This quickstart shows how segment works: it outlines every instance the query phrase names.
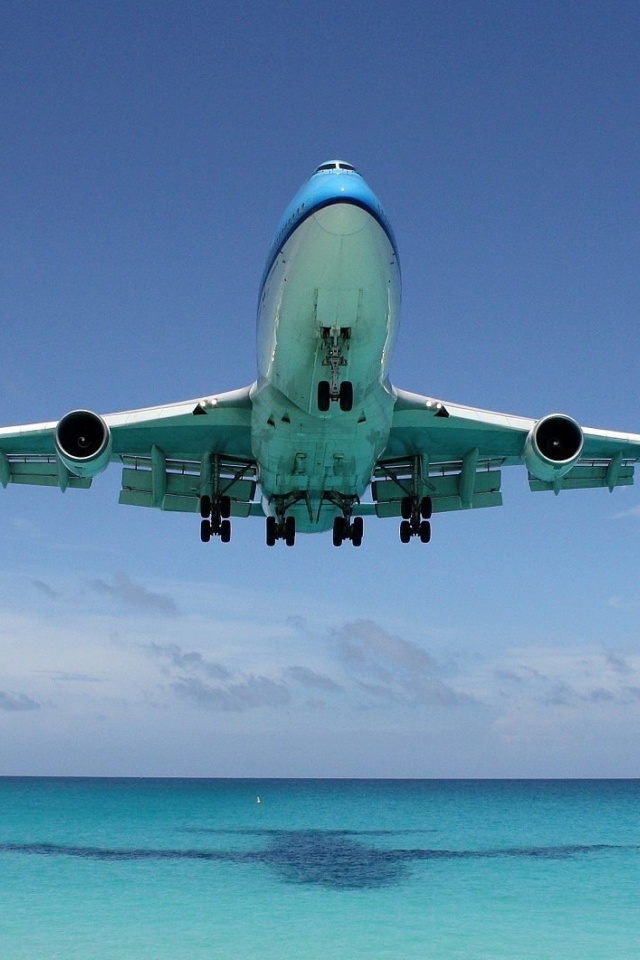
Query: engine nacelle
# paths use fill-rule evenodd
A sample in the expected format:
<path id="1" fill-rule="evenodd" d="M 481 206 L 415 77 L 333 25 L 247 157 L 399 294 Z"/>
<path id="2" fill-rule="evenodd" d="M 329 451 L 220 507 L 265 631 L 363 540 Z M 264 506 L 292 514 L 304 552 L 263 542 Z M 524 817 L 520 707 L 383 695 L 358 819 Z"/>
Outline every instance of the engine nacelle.
<path id="1" fill-rule="evenodd" d="M 566 475 L 579 459 L 582 450 L 584 438 L 583 431 L 577 422 L 568 416 L 560 414 L 551 414 L 538 421 L 531 430 L 525 443 L 524 460 L 530 475 L 541 481 L 551 482 Z"/>
<path id="2" fill-rule="evenodd" d="M 111 459 L 112 439 L 108 426 L 100 416 L 92 412 L 84 410 L 77 410 L 69 413 L 58 422 L 55 431 L 55 447 L 62 463 L 75 477 L 92 478 L 105 469 Z"/>

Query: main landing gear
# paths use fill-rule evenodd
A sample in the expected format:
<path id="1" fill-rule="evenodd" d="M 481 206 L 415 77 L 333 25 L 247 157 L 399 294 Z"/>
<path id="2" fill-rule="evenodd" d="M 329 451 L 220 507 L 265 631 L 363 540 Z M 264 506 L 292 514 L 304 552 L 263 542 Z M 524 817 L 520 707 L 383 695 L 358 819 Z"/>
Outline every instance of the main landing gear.
<path id="1" fill-rule="evenodd" d="M 287 546 L 293 546 L 295 542 L 295 518 L 292 516 L 283 517 L 269 516 L 266 519 L 266 542 L 267 546 L 271 547 L 275 545 L 276 540 L 283 539 Z"/>
<path id="2" fill-rule="evenodd" d="M 432 502 L 430 497 L 416 498 L 418 497 L 404 496 L 401 502 L 401 514 L 403 518 L 399 530 L 400 539 L 402 543 L 408 543 L 414 536 L 418 537 L 422 543 L 428 543 L 431 538 L 431 530 Z"/>
<path id="3" fill-rule="evenodd" d="M 357 516 L 350 522 L 348 518 L 344 516 L 339 516 L 334 519 L 333 526 L 333 542 L 334 546 L 341 546 L 344 540 L 350 540 L 355 548 L 361 546 L 363 535 L 363 517 Z"/>
<path id="4" fill-rule="evenodd" d="M 212 536 L 219 536 L 222 542 L 227 543 L 231 538 L 231 523 L 229 518 L 231 513 L 231 501 L 229 496 L 212 497 L 205 495 L 200 498 L 200 505 L 201 523 L 200 534 L 202 542 L 209 542 Z"/>

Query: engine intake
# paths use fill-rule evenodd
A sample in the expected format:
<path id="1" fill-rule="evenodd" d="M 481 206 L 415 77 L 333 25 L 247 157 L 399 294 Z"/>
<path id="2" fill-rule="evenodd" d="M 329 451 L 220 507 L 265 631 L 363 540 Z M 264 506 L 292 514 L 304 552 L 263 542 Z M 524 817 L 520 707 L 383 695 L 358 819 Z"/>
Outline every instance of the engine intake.
<path id="1" fill-rule="evenodd" d="M 579 459 L 582 450 L 584 438 L 583 431 L 577 422 L 566 415 L 551 414 L 538 421 L 531 430 L 525 443 L 524 460 L 530 474 L 538 480 L 549 482 L 561 478 L 567 474 Z"/>
<path id="2" fill-rule="evenodd" d="M 73 475 L 85 478 L 92 478 L 105 469 L 111 459 L 112 439 L 108 426 L 100 416 L 90 411 L 78 410 L 69 413 L 60 420 L 55 429 L 55 448 L 62 462 Z"/>

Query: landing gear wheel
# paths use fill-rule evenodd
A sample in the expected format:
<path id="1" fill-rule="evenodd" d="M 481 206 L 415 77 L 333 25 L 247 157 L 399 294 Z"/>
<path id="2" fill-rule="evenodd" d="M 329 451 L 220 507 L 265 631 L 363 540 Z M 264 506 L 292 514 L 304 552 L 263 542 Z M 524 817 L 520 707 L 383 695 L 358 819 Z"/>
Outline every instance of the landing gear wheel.
<path id="1" fill-rule="evenodd" d="M 420 511 L 422 519 L 427 521 L 431 519 L 432 515 L 432 501 L 430 497 L 423 497 L 421 501 L 420 507 Z"/>
<path id="2" fill-rule="evenodd" d="M 419 531 L 419 536 L 422 543 L 429 543 L 431 538 L 431 525 L 429 520 L 424 520 L 420 522 Z"/>
<path id="3" fill-rule="evenodd" d="M 362 543 L 364 523 L 362 517 L 358 516 L 354 518 L 352 523 L 351 534 L 352 543 L 354 547 L 359 547 Z"/>
<path id="4" fill-rule="evenodd" d="M 231 501 L 230 497 L 225 495 L 220 498 L 220 516 L 225 519 L 229 518 L 231 515 Z"/>
<path id="5" fill-rule="evenodd" d="M 333 524 L 333 545 L 339 547 L 342 543 L 344 539 L 345 527 L 345 521 L 343 517 L 339 516 L 334 519 Z"/>
<path id="6" fill-rule="evenodd" d="M 202 542 L 205 543 L 209 542 L 211 537 L 211 525 L 208 519 L 203 519 L 201 523 L 200 532 L 200 537 Z"/>
<path id="7" fill-rule="evenodd" d="M 220 538 L 223 543 L 228 543 L 231 538 L 231 522 L 227 519 L 223 519 L 220 524 Z"/>
<path id="8" fill-rule="evenodd" d="M 276 518 L 272 516 L 268 516 L 266 519 L 266 542 L 267 546 L 272 547 L 274 546 L 277 538 L 277 523 Z"/>
<path id="9" fill-rule="evenodd" d="M 412 508 L 411 497 L 406 496 L 401 499 L 401 515 L 404 520 L 411 520 Z"/>
<path id="10" fill-rule="evenodd" d="M 353 403 L 353 385 L 351 381 L 345 380 L 340 384 L 339 403 L 341 411 L 346 412 L 352 411 Z"/>
<path id="11" fill-rule="evenodd" d="M 412 536 L 411 523 L 407 520 L 403 520 L 400 525 L 399 533 L 401 542 L 405 544 L 409 542 Z"/>
<path id="12" fill-rule="evenodd" d="M 285 518 L 284 525 L 284 533 L 285 541 L 287 546 L 293 546 L 295 542 L 295 519 L 292 515 Z"/>
<path id="13" fill-rule="evenodd" d="M 211 497 L 205 495 L 200 498 L 200 514 L 203 519 L 209 518 L 211 514 L 212 508 Z"/>
<path id="14" fill-rule="evenodd" d="M 330 385 L 329 381 L 323 380 L 318 382 L 317 393 L 317 398 L 318 408 L 320 412 L 327 412 L 329 409 L 331 401 L 330 389 Z"/>

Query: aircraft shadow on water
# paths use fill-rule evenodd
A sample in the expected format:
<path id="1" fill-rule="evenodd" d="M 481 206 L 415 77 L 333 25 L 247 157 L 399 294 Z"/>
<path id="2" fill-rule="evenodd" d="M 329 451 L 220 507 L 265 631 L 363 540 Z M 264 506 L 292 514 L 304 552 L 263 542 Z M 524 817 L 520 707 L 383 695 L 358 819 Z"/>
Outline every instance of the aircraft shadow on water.
<path id="1" fill-rule="evenodd" d="M 467 849 L 452 850 L 409 845 L 393 848 L 381 844 L 401 837 L 407 845 L 407 835 L 426 831 L 296 830 L 214 830 L 193 830 L 197 833 L 236 836 L 239 840 L 256 839 L 263 842 L 258 849 L 234 848 L 130 848 L 79 846 L 48 843 L 0 843 L 0 854 L 21 854 L 48 857 L 69 857 L 105 861 L 202 861 L 264 866 L 274 870 L 282 882 L 339 889 L 359 889 L 384 887 L 403 882 L 410 864 L 421 861 L 455 861 L 509 859 L 555 860 L 602 854 L 616 849 L 638 853 L 637 845 L 585 844 Z"/>

